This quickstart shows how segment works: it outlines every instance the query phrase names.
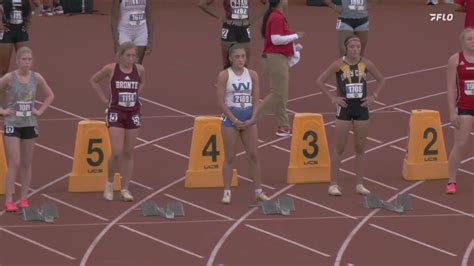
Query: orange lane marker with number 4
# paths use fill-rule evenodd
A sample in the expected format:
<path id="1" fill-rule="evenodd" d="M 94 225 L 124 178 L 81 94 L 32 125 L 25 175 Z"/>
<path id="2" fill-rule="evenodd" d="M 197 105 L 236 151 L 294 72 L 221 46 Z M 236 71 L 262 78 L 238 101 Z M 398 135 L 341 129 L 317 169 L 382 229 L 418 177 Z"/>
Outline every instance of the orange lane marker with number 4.
<path id="1" fill-rule="evenodd" d="M 221 119 L 216 117 L 201 116 L 195 119 L 191 145 L 190 158 L 185 180 L 185 187 L 190 188 L 198 188 L 223 187 L 223 180 L 222 169 L 224 157 L 224 150 L 221 132 Z M 237 172 L 234 168 L 232 179 L 232 186 L 237 186 Z"/>

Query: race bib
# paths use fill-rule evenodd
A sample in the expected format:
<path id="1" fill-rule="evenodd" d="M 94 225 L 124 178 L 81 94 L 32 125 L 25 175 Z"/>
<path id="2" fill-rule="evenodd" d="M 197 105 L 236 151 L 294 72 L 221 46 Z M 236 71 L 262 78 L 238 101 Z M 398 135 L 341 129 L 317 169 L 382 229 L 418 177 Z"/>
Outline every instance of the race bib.
<path id="1" fill-rule="evenodd" d="M 363 97 L 363 83 L 351 83 L 346 85 L 346 98 L 349 99 L 359 99 Z"/>
<path id="2" fill-rule="evenodd" d="M 365 0 L 350 0 L 349 3 L 348 8 L 351 10 L 360 11 L 365 10 Z"/>
<path id="3" fill-rule="evenodd" d="M 136 93 L 120 92 L 118 96 L 118 104 L 119 106 L 128 107 L 134 107 L 136 103 L 137 98 L 137 94 Z"/>
<path id="4" fill-rule="evenodd" d="M 19 24 L 23 23 L 22 11 L 18 10 L 12 10 L 10 14 L 10 21 L 8 21 L 12 24 Z"/>
<path id="5" fill-rule="evenodd" d="M 240 93 L 235 93 L 233 97 L 233 103 L 238 105 L 239 103 L 241 107 L 245 107 L 247 105 L 251 104 L 252 100 L 252 96 L 248 94 Z"/>
<path id="6" fill-rule="evenodd" d="M 464 83 L 464 91 L 465 95 L 472 96 L 474 96 L 474 80 L 466 80 Z"/>
<path id="7" fill-rule="evenodd" d="M 244 19 L 248 19 L 248 8 L 246 7 L 244 8 L 232 8 L 231 18 L 234 19 L 240 19 L 238 20 Z"/>
<path id="8" fill-rule="evenodd" d="M 33 103 L 30 101 L 26 102 L 17 102 L 16 105 L 16 116 L 19 117 L 28 117 L 32 115 L 32 113 Z"/>
<path id="9" fill-rule="evenodd" d="M 129 21 L 130 25 L 134 26 L 138 26 L 143 24 L 146 20 L 145 13 L 143 10 L 143 12 L 135 13 L 131 13 L 129 17 Z"/>

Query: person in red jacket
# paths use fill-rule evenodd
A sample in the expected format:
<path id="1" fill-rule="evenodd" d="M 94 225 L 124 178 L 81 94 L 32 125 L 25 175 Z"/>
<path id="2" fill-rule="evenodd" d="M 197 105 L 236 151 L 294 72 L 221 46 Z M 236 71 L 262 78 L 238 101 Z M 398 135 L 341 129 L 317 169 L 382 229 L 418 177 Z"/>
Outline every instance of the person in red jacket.
<path id="1" fill-rule="evenodd" d="M 466 14 L 464 27 L 466 28 L 470 27 L 474 27 L 474 0 L 454 0 L 454 10 L 460 12 L 465 12 Z"/>
<path id="2" fill-rule="evenodd" d="M 473 128 L 474 120 L 474 71 L 471 70 L 474 68 L 474 28 L 467 28 L 462 31 L 460 38 L 462 51 L 454 54 L 449 58 L 447 68 L 447 95 L 451 124 L 455 127 L 454 144 L 449 157 L 448 164 L 449 180 L 446 189 L 446 194 L 452 194 L 456 193 L 456 173 L 460 165 L 463 153 L 468 149 L 469 135 Z"/>
<path id="3" fill-rule="evenodd" d="M 261 29 L 261 33 L 265 40 L 264 45 L 262 64 L 265 71 L 269 78 L 271 93 L 265 97 L 257 113 L 257 120 L 259 120 L 266 114 L 273 111 L 275 113 L 278 124 L 276 135 L 282 137 L 291 136 L 292 132 L 286 110 L 286 106 L 288 98 L 289 82 L 289 68 L 298 49 L 295 41 L 302 38 L 306 33 L 300 32 L 295 33 L 290 30 L 286 19 L 283 13 L 283 8 L 288 4 L 288 0 L 269 0 L 269 7 L 263 18 Z"/>

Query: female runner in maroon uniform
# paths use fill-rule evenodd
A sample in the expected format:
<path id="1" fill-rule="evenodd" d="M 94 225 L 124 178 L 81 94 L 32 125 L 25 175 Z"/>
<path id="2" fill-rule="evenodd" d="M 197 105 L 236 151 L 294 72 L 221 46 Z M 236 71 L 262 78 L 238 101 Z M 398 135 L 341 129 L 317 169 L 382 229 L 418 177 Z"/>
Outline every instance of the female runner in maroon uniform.
<path id="1" fill-rule="evenodd" d="M 106 116 L 106 121 L 111 142 L 112 153 L 109 161 L 108 180 L 105 187 L 104 196 L 105 200 L 113 200 L 113 187 L 112 185 L 114 174 L 120 171 L 122 178 L 122 183 L 121 198 L 125 201 L 133 201 L 133 197 L 128 189 L 129 183 L 133 168 L 133 151 L 138 132 L 140 125 L 140 110 L 141 106 L 138 95 L 142 90 L 145 82 L 145 71 L 142 65 L 136 64 L 137 50 L 136 46 L 131 42 L 125 42 L 118 47 L 117 52 L 118 62 L 105 65 L 101 70 L 94 74 L 90 80 L 90 84 L 94 88 L 102 102 L 107 105 Z M 110 99 L 106 98 L 99 83 L 107 77 L 110 81 Z M 119 161 L 122 165 L 117 165 Z"/>
<path id="2" fill-rule="evenodd" d="M 261 3 L 267 6 L 250 16 L 249 7 L 252 0 L 223 0 L 224 14 L 222 14 L 210 5 L 215 1 L 213 0 L 199 0 L 199 6 L 203 11 L 222 22 L 221 37 L 221 42 L 222 56 L 224 68 L 230 64 L 228 60 L 228 50 L 233 43 L 238 43 L 242 44 L 246 51 L 248 60 L 250 57 L 250 25 L 257 21 L 261 17 L 263 16 L 268 7 L 267 0 L 260 0 Z"/>
<path id="3" fill-rule="evenodd" d="M 456 173 L 460 165 L 463 153 L 468 146 L 469 134 L 473 128 L 474 118 L 474 28 L 467 28 L 462 31 L 460 38 L 462 51 L 451 56 L 449 59 L 447 67 L 447 91 L 448 103 L 450 114 L 450 118 L 452 125 L 456 128 L 454 138 L 454 144 L 450 154 L 448 163 L 449 179 L 446 189 L 446 193 L 453 194 L 456 192 Z"/>

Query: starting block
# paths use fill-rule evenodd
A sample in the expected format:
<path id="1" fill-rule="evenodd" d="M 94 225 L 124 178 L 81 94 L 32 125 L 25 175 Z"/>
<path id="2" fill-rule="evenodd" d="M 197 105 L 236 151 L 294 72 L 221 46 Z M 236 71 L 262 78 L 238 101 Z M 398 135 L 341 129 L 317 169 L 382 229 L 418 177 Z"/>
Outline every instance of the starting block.
<path id="1" fill-rule="evenodd" d="M 53 223 L 55 218 L 59 218 L 59 213 L 56 205 L 52 203 L 46 203 L 42 205 L 41 210 L 36 207 L 32 206 L 25 208 L 23 208 L 23 219 L 26 221 L 43 221 L 49 223 Z"/>
<path id="2" fill-rule="evenodd" d="M 291 145 L 290 158 L 287 175 L 287 183 L 291 184 L 304 183 L 318 183 L 330 181 L 330 159 L 326 134 L 323 117 L 321 114 L 309 113 L 299 113 L 295 115 L 293 123 L 293 132 L 291 140 Z"/>
<path id="3" fill-rule="evenodd" d="M 202 188 L 223 187 L 224 185 L 222 169 L 224 158 L 224 147 L 221 132 L 221 119 L 217 117 L 203 116 L 195 118 L 191 146 L 190 157 L 187 171 L 186 171 L 184 184 L 186 188 Z M 236 169 L 233 169 L 231 184 L 234 187 L 238 185 Z"/>
<path id="4" fill-rule="evenodd" d="M 390 203 L 383 200 L 377 195 L 373 193 L 369 193 L 368 195 L 364 196 L 364 200 L 363 204 L 365 208 L 373 209 L 378 208 L 380 208 L 395 212 L 403 213 L 404 211 L 411 210 L 413 209 L 410 196 L 407 194 L 403 194 L 398 196 L 394 203 Z"/>
<path id="5" fill-rule="evenodd" d="M 275 200 L 270 200 L 261 202 L 259 205 L 263 214 L 266 215 L 280 214 L 285 216 L 290 215 L 292 211 L 295 211 L 295 207 L 294 203 L 293 198 L 292 198 L 288 196 L 284 196 L 280 197 Z"/>
<path id="6" fill-rule="evenodd" d="M 183 205 L 179 202 L 172 202 L 168 203 L 166 209 L 161 208 L 157 206 L 155 202 L 151 200 L 149 200 L 142 204 L 141 207 L 142 212 L 143 216 L 147 217 L 148 216 L 158 216 L 163 217 L 169 219 L 173 219 L 176 217 L 184 217 L 185 215 Z"/>
<path id="7" fill-rule="evenodd" d="M 431 110 L 412 110 L 409 125 L 409 136 L 407 154 L 403 166 L 403 175 L 404 179 L 409 180 L 448 179 L 448 163 L 439 112 Z"/>

